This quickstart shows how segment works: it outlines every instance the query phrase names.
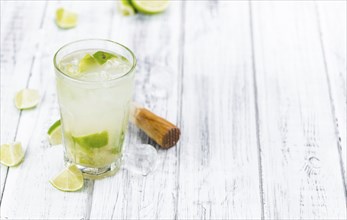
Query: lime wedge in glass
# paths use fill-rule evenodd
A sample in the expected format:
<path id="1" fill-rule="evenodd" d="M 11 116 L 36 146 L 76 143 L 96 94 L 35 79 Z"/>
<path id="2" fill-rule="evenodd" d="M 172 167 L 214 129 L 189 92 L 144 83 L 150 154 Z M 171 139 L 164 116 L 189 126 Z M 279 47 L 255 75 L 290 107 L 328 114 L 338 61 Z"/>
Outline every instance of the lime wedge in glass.
<path id="1" fill-rule="evenodd" d="M 47 133 L 48 133 L 49 141 L 51 145 L 57 145 L 62 144 L 62 136 L 61 121 L 59 120 L 52 125 L 50 127 Z"/>
<path id="2" fill-rule="evenodd" d="M 58 8 L 56 12 L 56 23 L 58 26 L 59 27 L 63 29 L 67 29 L 75 27 L 77 24 L 77 18 L 78 18 L 77 14 L 66 10 L 63 8 Z"/>
<path id="3" fill-rule="evenodd" d="M 98 51 L 93 54 L 94 59 L 98 62 L 98 64 L 102 65 L 103 64 L 108 60 L 113 58 L 117 58 L 118 56 L 115 55 L 107 52 L 102 51 Z"/>
<path id="4" fill-rule="evenodd" d="M 103 132 L 88 135 L 84 136 L 74 137 L 72 137 L 73 141 L 75 142 L 82 147 L 87 148 L 100 148 L 106 146 L 108 143 L 108 132 L 106 131 L 101 131 Z"/>
<path id="5" fill-rule="evenodd" d="M 0 160 L 1 164 L 5 165 L 10 167 L 15 166 L 21 163 L 24 158 L 24 153 L 22 149 L 21 143 L 17 142 L 9 144 L 2 144 L 0 148 Z"/>
<path id="6" fill-rule="evenodd" d="M 49 181 L 55 188 L 62 191 L 69 192 L 76 191 L 82 188 L 84 183 L 83 179 L 83 175 L 81 171 L 78 169 L 76 165 L 71 165 L 62 171 L 56 176 L 50 180 Z"/>
<path id="7" fill-rule="evenodd" d="M 134 6 L 136 10 L 145 14 L 154 14 L 159 13 L 165 11 L 169 4 L 169 0 L 131 0 L 132 5 Z"/>
<path id="8" fill-rule="evenodd" d="M 39 93 L 37 90 L 31 89 L 24 89 L 16 93 L 15 98 L 15 105 L 18 109 L 22 110 L 25 109 L 29 109 L 35 107 L 38 103 L 40 98 Z"/>
<path id="9" fill-rule="evenodd" d="M 120 0 L 118 6 L 119 11 L 125 16 L 130 16 L 135 14 L 135 10 L 133 6 L 131 5 L 130 0 Z"/>
<path id="10" fill-rule="evenodd" d="M 97 66 L 97 62 L 94 57 L 89 54 L 87 54 L 80 60 L 79 65 L 79 72 L 83 73 L 89 71 L 93 69 Z"/>

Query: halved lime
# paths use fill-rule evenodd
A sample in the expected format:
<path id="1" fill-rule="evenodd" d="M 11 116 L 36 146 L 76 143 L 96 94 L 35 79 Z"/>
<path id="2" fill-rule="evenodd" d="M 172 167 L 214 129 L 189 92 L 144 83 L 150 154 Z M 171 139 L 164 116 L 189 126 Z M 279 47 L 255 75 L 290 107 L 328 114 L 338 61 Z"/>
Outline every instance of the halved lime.
<path id="1" fill-rule="evenodd" d="M 38 103 L 40 98 L 39 93 L 37 90 L 31 89 L 23 89 L 16 93 L 15 98 L 15 105 L 18 109 L 22 110 L 25 109 L 29 109 L 35 107 Z"/>
<path id="2" fill-rule="evenodd" d="M 62 136 L 61 121 L 59 120 L 52 125 L 50 127 L 48 131 L 49 141 L 51 145 L 57 145 L 62 144 Z"/>
<path id="3" fill-rule="evenodd" d="M 130 16 L 135 14 L 135 10 L 133 6 L 131 5 L 130 0 L 123 0 L 119 1 L 118 9 L 119 9 L 121 13 L 125 16 Z"/>
<path id="4" fill-rule="evenodd" d="M 101 65 L 104 64 L 108 60 L 114 58 L 115 58 L 119 57 L 115 55 L 107 52 L 102 51 L 98 51 L 93 54 L 94 59 Z"/>
<path id="5" fill-rule="evenodd" d="M 100 148 L 106 146 L 108 143 L 108 132 L 106 131 L 101 131 L 103 132 L 82 136 L 76 137 L 72 136 L 73 141 L 75 142 L 82 147 L 87 148 Z"/>
<path id="6" fill-rule="evenodd" d="M 169 0 L 131 0 L 132 5 L 134 6 L 136 10 L 145 14 L 154 14 L 159 13 L 165 11 L 169 4 Z"/>
<path id="7" fill-rule="evenodd" d="M 83 179 L 83 175 L 81 171 L 78 169 L 76 165 L 71 165 L 62 171 L 56 176 L 50 180 L 49 181 L 54 187 L 62 191 L 70 192 L 75 191 L 76 191 L 82 188 L 84 183 Z"/>
<path id="8" fill-rule="evenodd" d="M 97 66 L 97 62 L 94 57 L 89 54 L 87 54 L 80 60 L 79 65 L 79 72 L 81 72 L 81 73 L 89 71 L 93 69 Z"/>
<path id="9" fill-rule="evenodd" d="M 21 143 L 17 142 L 9 144 L 2 144 L 0 148 L 0 163 L 6 166 L 13 167 L 11 166 L 15 166 L 21 163 L 24 158 L 24 153 L 22 149 Z"/>
<path id="10" fill-rule="evenodd" d="M 56 12 L 56 22 L 58 26 L 59 27 L 65 29 L 72 28 L 76 26 L 77 24 L 77 18 L 78 18 L 77 14 L 70 11 L 68 11 L 63 8 L 58 8 Z"/>

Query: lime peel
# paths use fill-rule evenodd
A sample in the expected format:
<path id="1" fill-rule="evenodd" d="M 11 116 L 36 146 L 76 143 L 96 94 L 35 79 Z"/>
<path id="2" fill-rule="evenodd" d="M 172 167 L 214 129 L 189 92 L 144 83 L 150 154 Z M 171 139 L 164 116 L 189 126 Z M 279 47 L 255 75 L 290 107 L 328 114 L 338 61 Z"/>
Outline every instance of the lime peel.
<path id="1" fill-rule="evenodd" d="M 77 166 L 73 164 L 68 167 L 60 172 L 58 175 L 48 181 L 56 188 L 56 189 L 67 192 L 71 192 L 80 190 L 83 186 L 84 185 L 83 176 L 82 172 L 79 170 Z"/>
<path id="2" fill-rule="evenodd" d="M 169 0 L 131 0 L 131 3 L 137 11 L 138 11 L 145 14 L 155 14 L 160 13 L 166 10 L 169 4 Z"/>
<path id="3" fill-rule="evenodd" d="M 0 148 L 0 163 L 6 166 L 10 167 L 19 165 L 22 162 L 24 158 L 24 154 L 21 143 L 20 142 L 16 142 L 14 143 L 6 144 L 2 144 Z"/>
<path id="4" fill-rule="evenodd" d="M 105 63 L 106 62 L 108 62 L 106 61 L 113 58 L 117 58 L 119 57 L 115 55 L 107 52 L 102 51 L 98 51 L 93 54 L 94 59 L 101 65 Z"/>
<path id="5" fill-rule="evenodd" d="M 95 66 L 96 68 L 97 62 L 94 57 L 89 54 L 87 54 L 80 60 L 79 65 L 79 72 L 81 72 L 82 73 L 94 68 Z"/>
<path id="6" fill-rule="evenodd" d="M 67 29 L 75 27 L 77 24 L 78 17 L 77 14 L 70 11 L 68 11 L 63 8 L 58 8 L 56 12 L 56 22 L 57 26 L 63 29 Z"/>
<path id="7" fill-rule="evenodd" d="M 93 70 L 95 68 L 99 65 L 103 65 L 104 64 L 109 60 L 113 58 L 119 58 L 119 57 L 113 54 L 103 51 L 98 51 L 93 54 L 94 55 L 87 54 L 80 60 L 79 65 L 79 72 L 82 73 Z"/>
<path id="8" fill-rule="evenodd" d="M 74 141 L 75 142 L 82 147 L 87 148 L 100 148 L 106 146 L 108 143 L 108 132 L 106 131 L 101 131 L 103 132 L 88 135 L 84 136 L 76 137 L 72 136 L 72 138 Z"/>
<path id="9" fill-rule="evenodd" d="M 62 135 L 61 124 L 61 120 L 57 120 L 53 125 L 51 125 L 47 133 L 49 138 L 49 141 L 51 145 L 57 145 L 62 144 Z"/>
<path id="10" fill-rule="evenodd" d="M 130 0 L 123 0 L 119 1 L 119 3 L 118 8 L 121 13 L 125 16 L 130 16 L 135 14 L 136 12 L 133 6 L 131 5 Z"/>
<path id="11" fill-rule="evenodd" d="M 39 103 L 40 97 L 39 93 L 37 90 L 33 89 L 23 89 L 16 93 L 15 98 L 15 106 L 20 110 L 30 109 L 34 107 Z"/>

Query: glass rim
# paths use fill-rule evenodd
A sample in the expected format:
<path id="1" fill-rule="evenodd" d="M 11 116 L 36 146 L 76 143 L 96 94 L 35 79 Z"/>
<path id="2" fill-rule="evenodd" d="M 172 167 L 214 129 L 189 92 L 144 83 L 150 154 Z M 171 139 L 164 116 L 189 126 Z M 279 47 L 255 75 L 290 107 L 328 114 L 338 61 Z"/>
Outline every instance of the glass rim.
<path id="1" fill-rule="evenodd" d="M 98 83 L 102 83 L 115 81 L 122 78 L 126 76 L 134 70 L 137 64 L 137 61 L 135 56 L 133 52 L 127 47 L 122 44 L 119 43 L 111 40 L 105 39 L 91 38 L 89 39 L 84 39 L 73 41 L 64 45 L 58 49 L 53 58 L 54 68 L 58 71 L 60 75 L 72 81 L 73 81 L 81 83 L 89 83 L 93 84 Z M 91 81 L 74 78 L 65 73 L 59 68 L 57 63 L 57 59 L 56 59 L 59 52 L 60 52 L 65 48 L 73 44 L 81 42 L 85 42 L 83 41 L 99 41 L 108 42 L 119 46 L 129 52 L 132 58 L 133 59 L 131 68 L 128 71 L 121 75 L 116 77 L 100 81 Z"/>

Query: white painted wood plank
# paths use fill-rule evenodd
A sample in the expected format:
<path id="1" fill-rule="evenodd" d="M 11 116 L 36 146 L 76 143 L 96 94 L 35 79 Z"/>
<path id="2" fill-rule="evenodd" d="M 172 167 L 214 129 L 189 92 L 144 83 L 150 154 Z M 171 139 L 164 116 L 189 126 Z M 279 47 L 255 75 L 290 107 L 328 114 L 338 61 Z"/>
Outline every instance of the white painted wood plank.
<path id="1" fill-rule="evenodd" d="M 182 138 L 180 148 L 178 211 L 178 219 L 261 219 L 261 200 L 259 186 L 259 180 L 255 113 L 250 40 L 249 9 L 247 2 L 221 1 L 216 2 L 208 1 L 193 2 L 189 1 L 186 5 L 184 52 L 182 120 Z"/>
<path id="2" fill-rule="evenodd" d="M 320 43 L 318 23 L 313 2 L 308 1 L 299 3 L 290 1 L 280 2 L 269 1 L 265 2 L 257 2 L 252 3 L 252 16 L 256 75 L 259 116 L 259 126 L 264 194 L 264 213 L 266 219 L 346 219 L 346 207 L 342 177 L 340 170 L 339 155 L 337 148 L 337 138 L 335 134 L 335 125 L 330 106 L 329 92 L 324 67 L 324 61 Z"/>
<path id="3" fill-rule="evenodd" d="M 15 91 L 26 86 L 39 88 L 44 97 L 40 105 L 34 110 L 22 112 L 17 134 L 26 149 L 26 159 L 21 166 L 10 170 L 1 207 L 1 218 L 30 218 L 53 219 L 88 218 L 91 210 L 91 219 L 146 218 L 150 219 L 191 218 L 259 218 L 261 214 L 255 120 L 249 26 L 247 3 L 221 1 L 217 2 L 187 2 L 185 37 L 183 104 L 182 120 L 179 115 L 181 82 L 179 64 L 182 55 L 178 52 L 182 43 L 180 39 L 181 2 L 175 0 L 167 13 L 156 16 L 121 17 L 115 10 L 114 2 L 50 2 L 43 29 L 38 32 L 44 6 L 43 2 L 30 2 L 30 11 L 23 2 L 6 2 L 8 8 L 20 3 L 22 13 L 5 12 L 6 18 L 1 17 L 1 142 L 14 141 L 19 113 L 13 106 L 13 96 Z M 319 38 L 319 29 L 313 3 L 304 3 L 307 7 L 292 3 L 256 3 L 253 8 L 256 70 L 264 179 L 265 218 L 346 218 L 346 213 L 333 118 L 330 107 L 329 96 Z M 52 62 L 53 53 L 63 44 L 73 40 L 89 37 L 109 38 L 129 46 L 139 58 L 135 99 L 172 121 L 182 124 L 182 141 L 179 148 L 159 152 L 157 171 L 146 177 L 135 175 L 123 170 L 115 176 L 95 183 L 93 192 L 93 181 L 87 181 L 85 189 L 76 193 L 62 193 L 51 187 L 47 180 L 62 168 L 62 147 L 50 148 L 47 144 L 45 134 L 49 126 L 58 116 Z M 335 15 L 335 6 L 318 3 L 323 43 L 341 140 L 342 158 L 346 153 L 344 104 L 346 98 L 345 59 L 344 40 L 346 35 L 343 20 L 346 15 L 341 6 Z M 60 6 L 67 6 L 80 13 L 80 23 L 76 29 L 61 31 L 54 24 L 54 9 Z M 131 143 L 148 142 L 147 138 L 135 128 L 131 126 L 129 138 Z M 2 190 L 7 168 L 1 166 L 0 177 Z"/>
<path id="4" fill-rule="evenodd" d="M 42 98 L 40 105 L 35 109 L 28 111 L 23 111 L 18 129 L 17 140 L 21 140 L 26 151 L 25 161 L 17 168 L 11 168 L 7 178 L 5 190 L 1 206 L 1 217 L 11 219 L 24 219 L 28 218 L 39 219 L 87 219 L 90 211 L 90 196 L 93 189 L 93 181 L 86 181 L 83 190 L 73 193 L 64 193 L 57 190 L 50 185 L 48 180 L 63 168 L 62 146 L 50 147 L 47 142 L 46 133 L 50 124 L 59 118 L 59 112 L 56 97 L 56 93 L 54 79 L 53 56 L 57 49 L 69 41 L 75 40 L 79 38 L 99 37 L 103 38 L 107 35 L 109 28 L 113 3 L 108 1 L 100 2 L 60 2 L 51 1 L 48 6 L 42 30 L 35 35 L 39 46 L 34 50 L 24 50 L 19 53 L 19 57 L 28 54 L 34 55 L 33 68 L 27 85 L 32 88 L 39 88 Z M 67 30 L 61 30 L 57 28 L 54 22 L 55 9 L 62 6 L 69 8 L 79 13 L 80 18 L 86 18 L 80 20 L 80 24 L 75 29 Z M 20 68 L 18 63 L 15 67 L 27 70 L 22 65 Z M 98 15 L 104 15 L 100 21 Z"/>
<path id="5" fill-rule="evenodd" d="M 1 6 L 3 7 L 1 17 L 1 63 L 0 98 L 1 102 L 0 106 L 1 110 L 1 143 L 13 142 L 16 137 L 17 128 L 21 113 L 15 108 L 13 100 L 15 93 L 19 90 L 26 87 L 31 70 L 34 56 L 38 43 L 36 35 L 43 19 L 43 15 L 45 7 L 45 2 L 35 2 L 33 3 L 16 1 L 14 2 L 3 2 Z M 1 199 L 8 170 L 8 168 L 1 165 L 0 168 L 0 197 Z"/>
<path id="6" fill-rule="evenodd" d="M 181 1 L 172 1 L 169 8 L 165 13 L 153 16 L 138 15 L 131 17 L 124 17 L 119 13 L 114 14 L 112 29 L 109 38 L 128 46 L 137 55 L 138 65 L 136 72 L 135 100 L 176 124 L 180 106 L 178 97 L 179 77 L 179 57 L 181 28 L 180 24 L 181 14 Z M 157 169 L 146 177 L 123 170 L 113 177 L 95 182 L 93 194 L 93 203 L 90 218 L 95 219 L 174 219 L 176 212 L 176 196 L 177 188 L 176 184 L 177 170 L 177 146 L 167 150 L 158 150 Z M 134 126 L 130 126 L 129 133 L 129 148 L 136 143 L 148 143 L 148 138 Z"/>
<path id="7" fill-rule="evenodd" d="M 339 146 L 341 149 L 341 156 L 345 179 L 345 186 L 347 179 L 347 136 L 346 138 L 347 132 L 346 128 L 347 120 L 346 114 L 347 110 L 347 99 L 346 95 L 347 91 L 346 86 L 346 71 L 347 67 L 346 61 L 347 47 L 346 43 L 347 39 L 346 30 L 347 25 L 346 23 L 347 5 L 346 1 L 338 1 L 330 2 L 318 1 L 317 6 L 319 19 L 319 23 L 321 28 L 321 36 L 327 68 L 327 73 L 329 77 L 330 89 L 333 102 L 333 110 L 336 118 L 335 121 L 339 138 Z"/>

